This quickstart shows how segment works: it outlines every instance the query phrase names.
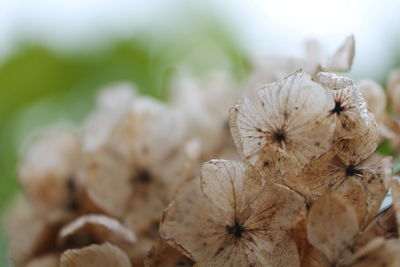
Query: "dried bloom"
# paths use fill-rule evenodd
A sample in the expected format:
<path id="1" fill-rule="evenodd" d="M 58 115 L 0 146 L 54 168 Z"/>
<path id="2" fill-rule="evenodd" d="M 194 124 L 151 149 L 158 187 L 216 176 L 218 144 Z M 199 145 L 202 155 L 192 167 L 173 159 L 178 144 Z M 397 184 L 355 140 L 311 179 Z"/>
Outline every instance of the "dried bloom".
<path id="1" fill-rule="evenodd" d="M 381 237 L 373 240 L 360 250 L 355 255 L 352 259 L 346 266 L 357 267 L 367 267 L 384 266 L 395 267 L 400 265 L 400 240 L 398 239 L 385 240 L 385 239 Z"/>
<path id="2" fill-rule="evenodd" d="M 105 267 L 115 266 L 122 267 L 128 267 L 132 266 L 127 255 L 121 250 L 117 247 L 108 243 L 101 245 L 93 245 L 79 249 L 74 249 L 68 250 L 62 254 L 61 259 L 61 267 Z"/>
<path id="3" fill-rule="evenodd" d="M 246 168 L 245 164 L 235 161 L 213 160 L 203 165 L 201 181 L 201 190 L 197 179 L 193 179 L 184 184 L 179 190 L 175 199 L 166 210 L 161 223 L 160 234 L 163 239 L 202 266 L 241 266 L 245 265 L 260 266 L 279 266 L 283 262 L 290 262 L 291 266 L 300 266 L 299 258 L 295 242 L 290 235 L 290 231 L 305 214 L 305 202 L 300 196 L 284 186 L 264 182 L 257 174 Z"/>
<path id="4" fill-rule="evenodd" d="M 357 85 L 361 92 L 368 106 L 368 110 L 374 114 L 375 118 L 379 121 L 383 121 L 386 111 L 386 104 L 387 104 L 385 91 L 379 84 L 372 80 L 362 80 Z"/>
<path id="5" fill-rule="evenodd" d="M 59 225 L 45 220 L 25 198 L 18 198 L 9 209 L 9 211 L 6 217 L 7 219 L 6 226 L 7 234 L 10 244 L 9 256 L 13 263 L 17 266 L 21 265 L 42 254 L 53 249 Z"/>
<path id="6" fill-rule="evenodd" d="M 165 241 L 159 240 L 152 248 L 147 259 L 145 260 L 144 265 L 147 267 L 157 267 L 155 266 L 164 267 L 172 267 L 179 266 L 186 267 L 193 266 L 194 262 L 181 253 L 181 252 L 167 244 Z"/>
<path id="7" fill-rule="evenodd" d="M 364 227 L 377 213 L 387 191 L 384 181 L 391 176 L 392 166 L 392 161 L 390 157 L 381 158 L 380 156 L 372 156 L 363 162 L 346 161 L 337 156 L 326 163 L 318 166 L 318 161 L 314 164 L 301 175 L 297 177 L 286 179 L 285 182 L 300 192 L 312 202 L 327 191 L 331 190 L 335 191 L 348 201 L 355 209 L 361 227 Z"/>
<path id="8" fill-rule="evenodd" d="M 387 88 L 393 112 L 397 114 L 400 114 L 400 70 L 395 70 L 391 72 L 391 73 L 388 80 L 388 84 Z"/>
<path id="9" fill-rule="evenodd" d="M 76 130 L 68 127 L 61 127 L 52 129 L 33 137 L 27 146 L 23 154 L 19 168 L 19 179 L 28 198 L 43 214 L 52 214 L 56 212 L 74 212 L 83 210 L 85 203 L 84 195 L 78 175 L 80 156 L 80 149 L 79 136 Z"/>
<path id="10" fill-rule="evenodd" d="M 353 85 L 353 81 L 345 77 L 339 76 L 332 73 L 320 72 L 317 77 L 318 81 L 330 91 L 333 97 L 334 105 L 331 111 L 331 116 L 335 117 L 336 125 L 334 136 L 336 141 L 343 139 L 347 139 L 365 133 L 370 126 L 370 122 L 371 118 L 368 114 L 367 105 L 358 88 Z"/>
<path id="11" fill-rule="evenodd" d="M 186 138 L 185 126 L 182 114 L 157 101 L 145 98 L 138 98 L 132 102 L 126 110 L 113 123 L 101 142 L 97 142 L 96 146 L 86 145 L 90 143 L 89 138 L 84 140 L 84 156 L 86 185 L 88 194 L 93 201 L 108 214 L 118 218 L 138 235 L 139 245 L 134 248 L 139 257 L 145 255 L 152 245 L 149 240 L 156 240 L 158 233 L 158 224 L 162 211 L 167 205 L 174 190 L 173 185 L 180 184 L 175 180 L 180 178 L 180 174 L 183 164 L 184 154 L 181 150 Z M 88 128 L 85 133 L 89 136 L 97 135 Z"/>
<path id="12" fill-rule="evenodd" d="M 334 107 L 334 102 L 329 92 L 319 84 L 312 81 L 310 76 L 301 71 L 297 72 L 280 81 L 268 85 L 263 89 L 259 91 L 259 102 L 254 106 L 246 97 L 231 109 L 230 125 L 232 134 L 236 145 L 243 158 L 249 161 L 251 165 L 262 166 L 267 169 L 285 171 L 292 170 L 296 176 L 312 160 L 318 157 L 332 146 L 332 136 L 335 124 L 329 117 Z"/>
<path id="13" fill-rule="evenodd" d="M 307 231 L 308 239 L 311 244 L 325 255 L 331 265 L 329 266 L 335 266 L 341 261 L 343 256 L 352 245 L 353 240 L 359 230 L 358 226 L 357 217 L 352 207 L 342 198 L 338 195 L 332 192 L 325 195 L 320 198 L 314 203 L 309 212 L 307 227 Z"/>
<path id="14" fill-rule="evenodd" d="M 58 236 L 58 242 L 62 248 L 68 249 L 73 248 L 78 248 L 94 244 L 100 244 L 108 242 L 119 247 L 127 253 L 134 248 L 136 241 L 135 235 L 128 229 L 122 225 L 115 219 L 102 215 L 84 215 L 71 222 L 62 228 Z"/>
<path id="15" fill-rule="evenodd" d="M 59 267 L 60 263 L 59 264 L 60 258 L 60 257 L 58 254 L 54 253 L 52 254 L 48 254 L 41 256 L 35 258 L 29 261 L 27 264 L 23 265 L 23 267 Z"/>

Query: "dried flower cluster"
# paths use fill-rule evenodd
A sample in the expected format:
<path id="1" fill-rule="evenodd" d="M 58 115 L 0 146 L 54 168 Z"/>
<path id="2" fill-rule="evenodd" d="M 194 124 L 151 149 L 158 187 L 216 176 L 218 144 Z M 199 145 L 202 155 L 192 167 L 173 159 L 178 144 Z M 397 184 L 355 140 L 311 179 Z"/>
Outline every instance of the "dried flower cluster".
<path id="1" fill-rule="evenodd" d="M 19 168 L 19 178 L 24 192 L 10 209 L 7 229 L 11 243 L 10 256 L 16 266 L 64 266 L 285 266 L 398 266 L 400 262 L 400 242 L 397 237 L 400 218 L 400 179 L 392 176 L 392 159 L 374 153 L 385 129 L 393 135 L 400 136 L 384 123 L 385 104 L 376 103 L 367 93 L 383 94 L 367 83 L 356 86 L 350 79 L 329 72 L 335 70 L 349 70 L 354 54 L 354 40 L 350 36 L 325 66 L 314 55 L 298 62 L 306 71 L 299 70 L 258 90 L 251 86 L 265 70 L 256 69 L 246 84 L 245 96 L 234 105 L 240 93 L 232 88 L 239 86 L 225 74 L 217 74 L 202 82 L 187 75 L 180 75 L 172 83 L 172 96 L 169 104 L 138 95 L 126 84 L 115 85 L 100 92 L 96 106 L 81 127 L 58 126 L 36 134 L 25 144 Z M 282 64 L 270 70 L 271 75 L 289 74 L 293 65 Z M 393 205 L 380 212 L 381 203 L 391 187 Z M 280 58 L 281 63 L 292 61 Z"/>

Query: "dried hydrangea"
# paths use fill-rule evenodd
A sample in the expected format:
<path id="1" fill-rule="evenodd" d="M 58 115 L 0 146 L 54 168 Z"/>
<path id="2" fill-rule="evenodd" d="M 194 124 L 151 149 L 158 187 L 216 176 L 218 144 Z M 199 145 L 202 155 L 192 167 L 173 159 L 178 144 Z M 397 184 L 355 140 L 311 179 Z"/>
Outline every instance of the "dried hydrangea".
<path id="1" fill-rule="evenodd" d="M 213 160 L 203 165 L 201 181 L 195 178 L 190 180 L 180 188 L 175 199 L 166 210 L 161 223 L 160 234 L 168 243 L 202 266 L 241 266 L 245 265 L 262 266 L 279 266 L 283 262 L 300 264 L 295 242 L 289 235 L 291 231 L 305 214 L 305 202 L 298 194 L 283 186 L 266 182 L 243 163 L 237 161 Z"/>
<path id="2" fill-rule="evenodd" d="M 122 83 L 103 88 L 97 98 L 96 107 L 81 128 L 62 127 L 43 132 L 30 140 L 21 157 L 18 175 L 27 198 L 19 199 L 9 213 L 7 228 L 11 244 L 11 258 L 16 266 L 66 266 L 290 266 L 396 266 L 400 264 L 399 224 L 400 220 L 400 179 L 392 174 L 393 160 L 375 153 L 382 137 L 390 138 L 395 148 L 400 135 L 399 113 L 397 99 L 389 99 L 392 113 L 387 112 L 385 101 L 375 100 L 386 96 L 380 86 L 370 80 L 355 84 L 351 79 L 328 72 L 333 70 L 346 71 L 351 67 L 354 55 L 354 37 L 349 37 L 325 65 L 313 48 L 305 60 L 283 60 L 263 78 L 264 82 L 274 75 L 274 81 L 260 89 L 243 92 L 232 90 L 237 86 L 229 76 L 221 75 L 205 81 L 185 75 L 178 76 L 172 84 L 173 93 L 169 104 L 136 94 L 134 86 Z M 388 83 L 389 94 L 396 97 L 400 80 L 394 71 Z M 384 210 L 379 209 L 389 189 L 392 194 L 393 205 Z M 288 70 L 300 64 L 304 67 L 288 76 Z M 235 98 L 242 93 L 247 96 L 233 104 Z"/>

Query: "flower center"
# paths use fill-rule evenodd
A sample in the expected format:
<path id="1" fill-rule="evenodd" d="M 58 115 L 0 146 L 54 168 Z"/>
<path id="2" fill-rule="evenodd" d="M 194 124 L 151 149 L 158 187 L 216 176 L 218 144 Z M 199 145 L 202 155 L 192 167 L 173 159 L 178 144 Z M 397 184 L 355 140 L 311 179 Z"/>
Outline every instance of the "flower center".
<path id="1" fill-rule="evenodd" d="M 354 165 L 349 165 L 346 169 L 346 176 L 353 176 L 360 173 L 361 172 L 357 169 L 356 169 Z"/>
<path id="2" fill-rule="evenodd" d="M 227 232 L 238 238 L 242 237 L 243 232 L 245 231 L 244 226 L 237 222 L 234 223 L 236 224 L 229 226 L 228 224 L 226 227 Z"/>
<path id="3" fill-rule="evenodd" d="M 145 169 L 143 169 L 138 172 L 132 177 L 132 182 L 139 182 L 141 184 L 147 184 L 151 182 L 152 178 L 150 172 Z"/>
<path id="4" fill-rule="evenodd" d="M 275 141 L 280 143 L 281 142 L 285 141 L 286 137 L 284 132 L 282 130 L 278 130 L 274 133 L 274 137 Z"/>
<path id="5" fill-rule="evenodd" d="M 333 110 L 330 112 L 334 113 L 339 114 L 344 111 L 344 106 L 343 108 L 342 103 L 338 102 L 335 102 L 335 106 Z"/>

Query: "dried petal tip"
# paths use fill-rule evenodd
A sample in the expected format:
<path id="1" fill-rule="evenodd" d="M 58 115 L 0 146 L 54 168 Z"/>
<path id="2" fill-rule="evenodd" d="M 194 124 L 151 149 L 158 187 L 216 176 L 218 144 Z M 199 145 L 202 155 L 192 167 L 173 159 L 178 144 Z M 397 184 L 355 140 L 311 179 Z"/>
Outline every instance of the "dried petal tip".
<path id="1" fill-rule="evenodd" d="M 77 248 L 89 245 L 94 243 L 97 244 L 108 242 L 119 246 L 128 250 L 136 242 L 136 238 L 132 232 L 114 219 L 103 215 L 85 215 L 77 219 L 64 227 L 59 234 L 59 243 L 66 248 Z"/>
<path id="2" fill-rule="evenodd" d="M 353 35 L 350 35 L 345 39 L 343 43 L 338 49 L 333 56 L 329 65 L 327 69 L 330 71 L 338 71 L 345 72 L 350 70 L 352 66 L 355 53 L 355 40 Z"/>

